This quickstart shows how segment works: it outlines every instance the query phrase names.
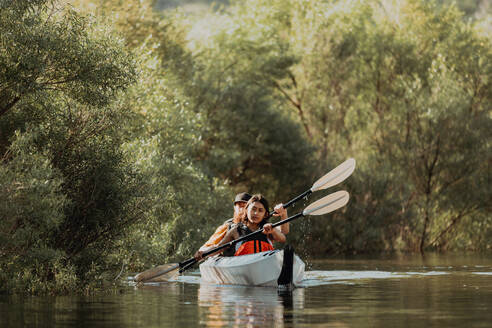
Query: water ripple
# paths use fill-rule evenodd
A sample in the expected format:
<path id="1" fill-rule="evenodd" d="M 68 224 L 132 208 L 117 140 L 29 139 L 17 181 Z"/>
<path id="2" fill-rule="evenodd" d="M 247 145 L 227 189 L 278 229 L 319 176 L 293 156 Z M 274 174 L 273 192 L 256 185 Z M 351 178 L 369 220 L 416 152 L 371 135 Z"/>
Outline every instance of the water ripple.
<path id="1" fill-rule="evenodd" d="M 301 282 L 300 287 L 308 287 L 325 285 L 330 284 L 351 284 L 360 283 L 371 279 L 402 279 L 421 276 L 435 276 L 448 275 L 450 272 L 438 271 L 432 271 L 418 272 L 414 271 L 404 272 L 397 272 L 373 270 L 361 271 L 339 270 L 334 270 L 332 271 L 306 271 L 303 281 Z M 170 279 L 169 282 L 180 282 L 190 284 L 200 284 L 200 277 L 199 272 L 193 272 L 189 274 L 178 276 L 174 279 Z M 482 275 L 492 275 L 492 272 L 473 272 L 473 274 Z M 159 283 L 146 283 L 146 285 L 159 285 Z"/>
<path id="2" fill-rule="evenodd" d="M 384 279 L 407 278 L 418 276 L 428 276 L 445 275 L 449 273 L 440 271 L 418 272 L 400 272 L 378 271 L 307 271 L 301 285 L 303 287 L 307 287 L 331 284 L 352 284 L 364 281 L 370 279 Z"/>

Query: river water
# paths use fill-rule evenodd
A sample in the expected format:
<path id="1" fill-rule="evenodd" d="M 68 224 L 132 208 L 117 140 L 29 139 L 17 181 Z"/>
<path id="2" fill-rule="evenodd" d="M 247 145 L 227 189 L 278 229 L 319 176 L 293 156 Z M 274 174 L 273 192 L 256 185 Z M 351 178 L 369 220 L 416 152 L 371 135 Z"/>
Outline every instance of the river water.
<path id="1" fill-rule="evenodd" d="M 84 296 L 38 297 L 0 296 L 0 327 L 217 327 L 492 327 L 492 255 L 444 255 L 430 254 L 423 258 L 417 255 L 401 255 L 343 258 L 336 258 L 307 262 L 307 272 L 301 287 L 291 292 L 283 292 L 273 288 L 234 286 L 221 286 L 200 284 L 199 272 L 195 271 L 180 277 L 174 282 L 136 286 L 130 284 L 119 292 L 108 295 Z"/>

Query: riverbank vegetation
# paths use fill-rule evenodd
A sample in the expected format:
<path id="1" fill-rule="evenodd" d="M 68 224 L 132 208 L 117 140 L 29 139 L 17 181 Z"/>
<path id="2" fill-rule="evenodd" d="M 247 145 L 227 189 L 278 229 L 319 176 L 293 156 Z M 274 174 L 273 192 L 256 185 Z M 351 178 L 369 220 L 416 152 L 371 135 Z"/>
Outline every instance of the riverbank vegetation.
<path id="1" fill-rule="evenodd" d="M 158 264 L 189 258 L 221 222 L 231 216 L 233 194 L 245 190 L 264 193 L 272 204 L 286 201 L 307 189 L 319 177 L 350 156 L 357 160 L 357 169 L 342 187 L 351 193 L 349 207 L 325 217 L 293 222 L 288 239 L 303 256 L 320 257 L 335 254 L 393 251 L 488 251 L 492 247 L 491 182 L 492 150 L 491 78 L 492 74 L 491 9 L 486 1 L 461 1 L 458 6 L 417 0 L 393 1 L 350 1 L 256 0 L 223 2 L 206 10 L 162 9 L 167 6 L 147 0 L 0 1 L 0 292 L 56 293 L 97 290 L 129 274 Z M 288 210 L 296 214 L 299 207 Z"/>

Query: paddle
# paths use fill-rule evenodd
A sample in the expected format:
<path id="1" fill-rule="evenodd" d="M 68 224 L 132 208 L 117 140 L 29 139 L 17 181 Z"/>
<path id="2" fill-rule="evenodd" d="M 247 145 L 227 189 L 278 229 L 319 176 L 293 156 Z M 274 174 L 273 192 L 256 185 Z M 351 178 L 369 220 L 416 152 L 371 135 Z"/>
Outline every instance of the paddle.
<path id="1" fill-rule="evenodd" d="M 316 191 L 326 189 L 342 182 L 352 174 L 355 169 L 356 163 L 355 159 L 350 158 L 345 161 L 319 179 L 313 183 L 312 187 L 308 190 L 289 201 L 285 204 L 283 204 L 283 208 L 287 208 L 291 206 L 299 200 L 305 197 L 307 198 L 310 194 Z M 196 262 L 191 262 L 188 266 L 180 268 L 180 272 L 184 271 Z M 268 214 L 271 216 L 276 212 L 272 211 Z"/>
<path id="2" fill-rule="evenodd" d="M 308 196 L 315 191 L 326 189 L 343 181 L 353 173 L 356 163 L 355 159 L 350 158 L 345 161 L 316 181 L 311 188 L 283 205 L 284 209 L 291 206 L 296 202 L 301 199 Z M 181 263 L 167 264 L 156 267 L 143 272 L 136 276 L 135 280 L 141 276 L 141 281 L 148 280 L 171 272 L 171 277 L 175 274 L 173 271 L 179 268 L 183 271 L 193 265 L 197 261 L 190 261 L 191 259 Z M 275 214 L 273 210 L 270 214 L 271 215 Z M 145 278 L 148 276 L 154 276 L 150 278 Z"/>
<path id="3" fill-rule="evenodd" d="M 312 215 L 321 215 L 329 213 L 338 209 L 346 205 L 349 199 L 349 194 L 345 191 L 338 191 L 322 198 L 306 207 L 302 212 L 294 215 L 286 219 L 273 224 L 272 227 L 274 228 L 303 216 Z M 136 275 L 134 279 L 137 282 L 143 282 L 168 274 L 174 275 L 176 270 L 186 268 L 197 262 L 196 258 L 192 258 L 179 263 L 155 268 L 145 271 Z M 263 232 L 263 228 L 242 237 L 220 246 L 214 248 L 207 251 L 202 254 L 203 257 L 213 254 L 228 247 L 233 246 L 239 242 Z"/>
<path id="4" fill-rule="evenodd" d="M 352 174 L 356 166 L 356 162 L 354 158 L 350 158 L 345 161 L 319 179 L 314 183 L 310 189 L 299 195 L 283 205 L 284 209 L 289 207 L 299 200 L 310 195 L 312 193 L 316 191 L 326 189 L 340 183 Z M 275 214 L 273 210 L 270 214 L 271 215 Z"/>

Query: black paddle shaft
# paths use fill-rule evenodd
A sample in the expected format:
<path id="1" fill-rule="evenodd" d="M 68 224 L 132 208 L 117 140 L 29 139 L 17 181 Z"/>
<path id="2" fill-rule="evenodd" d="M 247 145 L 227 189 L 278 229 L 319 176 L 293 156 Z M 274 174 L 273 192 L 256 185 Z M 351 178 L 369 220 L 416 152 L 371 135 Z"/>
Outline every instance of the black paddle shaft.
<path id="1" fill-rule="evenodd" d="M 256 231 L 231 242 L 212 249 L 202 254 L 202 257 L 205 257 L 209 255 L 218 251 L 234 245 L 239 242 L 247 238 L 255 235 L 260 233 L 264 230 L 262 229 Z M 285 204 L 283 204 L 283 208 L 287 208 L 291 206 L 299 200 L 310 195 L 312 192 L 311 188 L 303 193 L 294 198 Z M 180 269 L 180 273 L 186 270 L 198 261 L 193 258 L 187 260 L 180 263 L 179 264 Z M 302 215 L 302 212 L 287 219 L 277 222 L 271 226 L 274 227 L 281 225 L 290 221 Z M 269 214 L 271 216 L 276 212 L 272 210 Z"/>
<path id="2" fill-rule="evenodd" d="M 285 204 L 283 204 L 283 208 L 285 208 L 285 209 L 291 206 L 299 200 L 310 195 L 312 192 L 312 190 L 310 189 L 308 190 L 296 197 L 291 200 Z M 270 212 L 270 216 L 274 214 L 276 212 L 272 211 Z"/>
<path id="3" fill-rule="evenodd" d="M 154 278 L 173 271 L 179 268 L 179 273 L 181 273 L 188 269 L 198 261 L 194 257 L 179 263 L 172 267 L 158 272 L 150 277 L 145 278 L 145 282 Z M 202 256 L 203 258 L 214 253 L 233 245 L 250 237 L 262 233 L 264 229 L 262 228 L 249 234 L 232 241 L 228 243 L 214 248 L 210 250 L 203 253 Z M 274 228 L 281 225 L 303 216 L 303 213 L 298 213 L 284 220 L 282 220 L 276 223 L 272 224 L 272 228 Z"/>
<path id="4" fill-rule="evenodd" d="M 262 233 L 263 229 L 260 229 L 256 231 L 228 243 L 212 249 L 203 253 L 202 256 L 203 258 L 209 255 L 226 248 L 246 239 L 247 238 L 253 236 L 257 234 Z M 283 204 L 283 208 L 287 208 L 291 206 L 299 200 L 310 195 L 312 192 L 311 188 L 303 193 L 294 198 L 285 204 Z M 194 257 L 180 263 L 179 262 L 180 274 L 186 270 L 196 263 L 197 261 Z M 291 217 L 271 225 L 275 227 L 291 221 L 292 220 L 297 218 L 302 215 L 302 212 Z M 269 214 L 271 216 L 276 212 L 272 210 Z"/>
<path id="5" fill-rule="evenodd" d="M 259 234 L 263 232 L 263 227 L 251 233 L 234 240 L 223 245 L 216 247 L 205 252 L 202 255 L 203 258 L 228 247 L 233 246 L 238 243 L 251 237 Z M 180 263 L 179 262 L 180 273 L 184 271 L 190 267 L 198 261 L 194 257 Z M 284 220 L 272 224 L 272 228 L 276 227 L 289 222 L 302 216 L 303 216 L 303 213 L 298 213 Z"/>

